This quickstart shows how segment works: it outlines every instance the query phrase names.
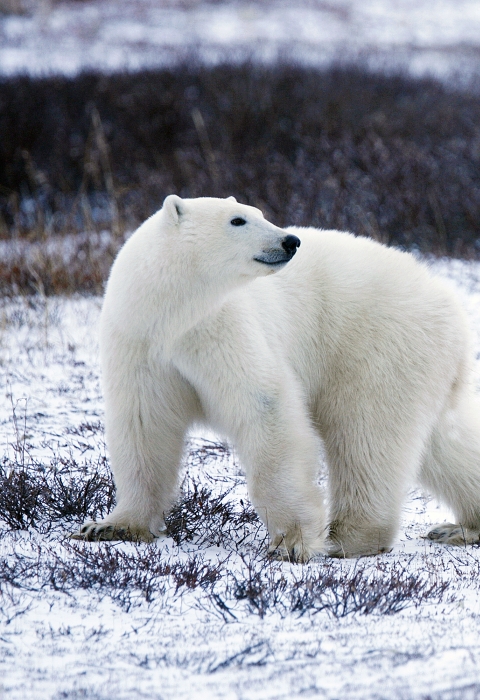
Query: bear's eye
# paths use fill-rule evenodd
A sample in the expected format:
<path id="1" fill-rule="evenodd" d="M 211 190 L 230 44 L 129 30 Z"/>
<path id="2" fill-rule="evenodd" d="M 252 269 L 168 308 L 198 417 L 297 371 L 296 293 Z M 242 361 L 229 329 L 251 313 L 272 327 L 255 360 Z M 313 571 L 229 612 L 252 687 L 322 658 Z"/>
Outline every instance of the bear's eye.
<path id="1" fill-rule="evenodd" d="M 246 220 L 240 217 L 235 217 L 237 218 L 233 218 L 230 223 L 235 226 L 242 226 L 246 224 Z"/>

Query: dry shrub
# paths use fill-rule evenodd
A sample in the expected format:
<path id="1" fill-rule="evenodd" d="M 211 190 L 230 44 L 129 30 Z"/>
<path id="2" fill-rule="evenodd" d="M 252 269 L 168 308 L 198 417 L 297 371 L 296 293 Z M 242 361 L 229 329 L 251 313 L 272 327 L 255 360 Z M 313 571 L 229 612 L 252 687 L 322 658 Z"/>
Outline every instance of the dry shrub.
<path id="1" fill-rule="evenodd" d="M 21 252 L 0 270 L 0 285 L 7 290 L 15 287 L 32 291 L 40 280 L 47 291 L 98 290 L 123 235 L 159 208 L 166 195 L 174 191 L 184 197 L 235 195 L 240 201 L 260 207 L 278 225 L 292 224 L 349 229 L 390 244 L 442 254 L 476 256 L 480 247 L 480 98 L 477 92 L 454 91 L 435 81 L 372 73 L 358 67 L 319 69 L 289 65 L 225 65 L 206 67 L 192 63 L 167 69 L 110 75 L 86 73 L 73 78 L 57 77 L 38 79 L 23 76 L 0 79 L 0 238 L 24 238 L 42 245 L 42 259 L 31 273 Z M 100 264 L 94 252 L 82 262 L 83 271 L 43 251 L 51 236 L 112 230 L 112 248 L 106 251 L 104 264 Z"/>
<path id="2" fill-rule="evenodd" d="M 111 477 L 107 475 L 104 459 L 80 465 L 72 459 L 54 458 L 48 466 L 35 463 L 19 449 L 17 462 L 4 459 L 0 472 L 0 518 L 10 531 L 35 528 L 50 537 L 32 538 L 30 547 L 5 548 L 0 563 L 0 593 L 11 588 L 39 591 L 47 587 L 67 594 L 81 589 L 101 596 L 108 596 L 126 610 L 143 602 L 160 604 L 198 588 L 198 603 L 227 622 L 237 619 L 246 612 L 262 618 L 270 614 L 302 616 L 323 613 L 339 618 L 354 614 L 382 615 L 398 613 L 406 608 L 432 602 L 448 601 L 449 582 L 435 564 L 419 571 L 394 559 L 360 560 L 353 565 L 320 557 L 306 567 L 273 561 L 267 557 L 266 532 L 249 503 L 245 504 L 229 488 L 217 493 L 187 472 L 179 500 L 167 520 L 167 535 L 173 539 L 176 547 L 147 544 L 91 542 L 73 542 L 65 538 L 72 522 L 104 516 L 114 506 L 114 489 Z M 191 442 L 187 463 L 193 471 L 214 459 L 222 460 L 230 456 L 223 444 Z M 68 432 L 72 435 L 88 436 L 104 430 L 100 423 L 84 423 Z M 221 550 L 214 555 L 208 551 L 212 545 Z M 6 538 L 9 530 L 3 530 L 2 537 Z M 473 579 L 479 579 L 476 567 Z"/>
<path id="3" fill-rule="evenodd" d="M 69 523 L 104 517 L 114 506 L 114 487 L 112 478 L 102 467 L 100 463 L 80 467 L 72 458 L 55 461 L 46 467 L 40 464 L 21 465 L 11 461 L 5 457 L 0 467 L 0 518 L 11 530 L 21 530 L 35 527 L 44 532 L 49 530 L 60 521 Z"/>

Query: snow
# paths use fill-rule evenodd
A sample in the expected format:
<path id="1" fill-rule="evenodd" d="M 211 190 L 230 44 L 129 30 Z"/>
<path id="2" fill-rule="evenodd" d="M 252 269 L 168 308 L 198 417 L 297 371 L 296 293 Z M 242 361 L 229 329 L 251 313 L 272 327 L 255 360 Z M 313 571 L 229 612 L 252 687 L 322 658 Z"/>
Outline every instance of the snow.
<path id="1" fill-rule="evenodd" d="M 433 499 L 414 490 L 405 503 L 400 531 L 391 553 L 358 561 L 317 560 L 302 567 L 265 560 L 265 531 L 256 521 L 241 523 L 224 534 L 214 519 L 210 531 L 178 545 L 170 536 L 151 545 L 74 543 L 66 537 L 81 524 L 65 518 L 19 531 L 0 524 L 0 698 L 48 700 L 91 698 L 95 700 L 269 699 L 322 697 L 328 700 L 478 698 L 480 693 L 480 551 L 477 547 L 447 548 L 421 538 L 433 524 L 451 519 L 450 513 Z M 31 3 L 25 15 L 0 15 L 0 75 L 73 75 L 88 68 L 110 71 L 171 65 L 193 54 L 205 61 L 292 58 L 311 65 L 360 60 L 387 68 L 404 67 L 416 76 L 427 73 L 448 79 L 461 74 L 465 80 L 476 74 L 480 39 L 480 5 L 477 0 L 329 0 L 202 3 L 194 0 L 95 0 Z M 108 474 L 108 457 L 103 435 L 103 403 L 99 379 L 97 329 L 101 301 L 97 298 L 38 298 L 0 299 L 0 445 L 2 460 L 85 482 L 90 474 Z M 249 505 L 245 481 L 235 455 L 225 452 L 198 460 L 198 450 L 211 448 L 215 435 L 193 437 L 186 463 L 186 490 L 197 482 L 240 514 Z M 422 580 L 435 592 L 429 597 L 413 594 L 391 615 L 378 606 L 368 615 L 353 606 L 348 614 L 335 613 L 332 596 L 359 572 L 379 586 L 398 577 Z M 428 261 L 434 271 L 456 288 L 471 319 L 477 367 L 480 371 L 480 263 L 446 259 Z M 138 581 L 157 566 L 166 568 L 192 564 L 219 575 L 215 582 L 190 588 L 171 575 L 151 574 L 151 595 Z M 306 592 L 307 583 L 330 576 L 338 582 L 321 600 L 325 608 L 294 609 L 292 591 Z M 238 590 L 253 572 L 269 590 L 278 590 L 278 601 L 259 612 Z M 112 551 L 128 558 L 127 578 L 115 582 L 121 567 L 110 572 L 114 583 L 89 585 L 88 574 L 102 571 L 101 556 Z M 71 239 L 66 236 L 60 255 L 70 256 Z M 9 243 L 1 243 L 0 255 L 9 257 Z M 152 555 L 149 566 L 140 565 L 146 555 Z M 69 580 L 69 570 L 84 578 Z M 7 579 L 20 566 L 20 574 Z"/>
<path id="2" fill-rule="evenodd" d="M 422 538 L 431 525 L 452 516 L 431 498 L 413 490 L 404 506 L 401 528 L 392 553 L 356 561 L 317 560 L 302 567 L 265 560 L 264 529 L 255 521 L 233 527 L 226 535 L 215 520 L 202 538 L 177 544 L 172 538 L 162 538 L 152 545 L 77 543 L 65 538 L 79 523 L 60 519 L 49 529 L 42 526 L 16 531 L 3 526 L 0 532 L 1 569 L 0 628 L 0 696 L 10 700 L 75 698 L 114 699 L 261 699 L 313 697 L 351 699 L 477 698 L 480 687 L 480 603 L 479 599 L 480 551 L 477 547 L 457 548 L 442 547 Z M 97 324 L 101 301 L 97 298 L 17 298 L 0 302 L 0 439 L 2 459 L 72 474 L 79 479 L 95 471 L 106 473 L 106 450 L 103 437 L 103 408 L 98 365 Z M 294 609 L 289 597 L 297 581 L 300 594 L 305 593 L 307 576 L 321 580 L 332 574 L 337 580 L 325 602 L 359 571 L 380 584 L 395 577 L 419 576 L 431 586 L 448 585 L 444 592 L 424 599 L 414 594 L 399 611 L 389 615 L 374 608 L 369 615 L 355 609 L 343 616 L 333 614 L 334 607 Z M 235 455 L 225 452 L 197 460 L 195 449 L 211 446 L 212 435 L 194 438 L 188 458 L 186 489 L 195 482 L 223 496 L 236 512 L 248 506 L 245 482 Z M 480 263 L 444 259 L 427 263 L 458 290 L 472 321 L 478 371 L 480 364 Z M 174 575 L 153 575 L 151 596 L 133 583 L 143 557 L 152 554 L 151 566 L 177 566 L 193 562 L 219 571 L 216 583 L 191 588 L 177 583 Z M 235 588 L 235 581 L 245 582 L 249 570 L 277 583 L 278 604 L 267 606 L 263 618 Z M 127 579 L 108 586 L 88 585 L 88 575 L 100 570 L 101 552 L 131 557 Z M 6 570 L 19 564 L 32 567 L 12 583 L 4 582 Z M 68 578 L 71 564 L 77 566 L 77 584 Z"/>
<path id="3" fill-rule="evenodd" d="M 153 0 L 85 0 L 81 2 L 32 3 L 30 13 L 0 16 L 0 74 L 9 75 L 25 72 L 35 76 L 56 73 L 73 75 L 84 69 L 111 71 L 170 65 L 194 54 L 206 62 L 252 59 L 269 62 L 284 56 L 308 64 L 323 65 L 332 61 L 362 61 L 389 69 L 402 67 L 417 75 L 428 73 L 443 78 L 452 78 L 461 74 L 465 79 L 478 73 L 478 52 L 480 45 L 480 6 L 477 0 L 438 0 L 433 4 L 425 0 L 333 0 L 324 3 L 319 0 L 240 2 L 157 2 Z"/>

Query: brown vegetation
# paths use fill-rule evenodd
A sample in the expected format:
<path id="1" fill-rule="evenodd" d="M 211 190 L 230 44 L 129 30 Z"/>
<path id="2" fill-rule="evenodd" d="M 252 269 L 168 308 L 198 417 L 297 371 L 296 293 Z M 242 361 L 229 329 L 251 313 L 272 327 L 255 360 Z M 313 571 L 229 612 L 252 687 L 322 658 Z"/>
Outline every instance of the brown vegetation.
<path id="1" fill-rule="evenodd" d="M 240 201 L 258 206 L 278 225 L 296 224 L 346 229 L 406 248 L 441 254 L 477 257 L 480 249 L 480 95 L 455 92 L 432 80 L 373 74 L 358 68 L 313 69 L 286 65 L 199 66 L 193 63 L 172 69 L 110 75 L 84 74 L 74 78 L 3 78 L 0 83 L 0 239 L 17 242 L 13 248 L 0 240 L 0 286 L 4 291 L 61 292 L 76 290 L 99 292 L 113 258 L 126 233 L 160 207 L 166 194 L 175 192 L 184 197 L 235 195 Z M 56 238 L 73 234 L 68 255 Z"/>

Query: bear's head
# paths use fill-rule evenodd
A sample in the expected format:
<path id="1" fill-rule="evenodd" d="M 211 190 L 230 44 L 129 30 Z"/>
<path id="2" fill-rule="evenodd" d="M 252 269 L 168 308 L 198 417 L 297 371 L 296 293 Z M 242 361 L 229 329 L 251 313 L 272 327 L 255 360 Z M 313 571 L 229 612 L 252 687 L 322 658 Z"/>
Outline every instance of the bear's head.
<path id="1" fill-rule="evenodd" d="M 231 283 L 270 274 L 283 268 L 292 258 L 300 245 L 299 239 L 267 221 L 259 209 L 238 203 L 234 197 L 183 199 L 175 195 L 169 195 L 165 200 L 162 210 L 163 216 L 162 228 L 173 244 L 175 252 L 185 257 L 192 270 L 200 271 L 204 275 L 227 278 Z"/>

